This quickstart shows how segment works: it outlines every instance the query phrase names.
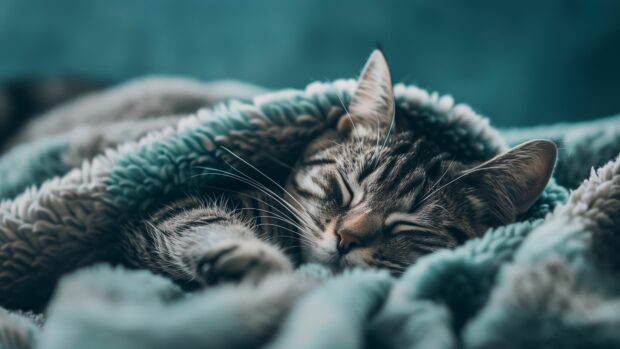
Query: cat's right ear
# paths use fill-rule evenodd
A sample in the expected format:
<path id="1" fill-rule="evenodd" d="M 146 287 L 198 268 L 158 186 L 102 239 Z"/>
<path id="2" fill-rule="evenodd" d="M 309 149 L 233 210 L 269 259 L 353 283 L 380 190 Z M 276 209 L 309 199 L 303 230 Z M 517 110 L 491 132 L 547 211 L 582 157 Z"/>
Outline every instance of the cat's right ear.
<path id="1" fill-rule="evenodd" d="M 338 123 L 337 129 L 339 133 L 346 135 L 354 134 L 361 136 L 369 132 L 375 134 L 378 127 L 387 129 L 392 120 L 394 113 L 394 100 L 391 76 L 387 62 L 382 52 L 377 49 L 370 56 L 358 80 L 358 86 L 352 98 L 346 113 L 341 118 Z"/>

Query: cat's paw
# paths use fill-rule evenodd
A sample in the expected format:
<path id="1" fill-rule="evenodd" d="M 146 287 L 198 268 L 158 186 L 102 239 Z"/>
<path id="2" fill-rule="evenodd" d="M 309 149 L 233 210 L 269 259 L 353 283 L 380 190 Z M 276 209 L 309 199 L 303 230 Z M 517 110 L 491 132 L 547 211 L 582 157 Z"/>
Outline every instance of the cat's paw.
<path id="1" fill-rule="evenodd" d="M 274 247 L 258 240 L 235 240 L 220 243 L 214 246 L 203 256 L 198 261 L 197 266 L 197 276 L 200 282 L 206 285 L 213 285 L 228 282 L 250 282 L 257 283 L 269 274 L 276 273 L 289 272 L 293 270 L 293 266 L 287 257 L 280 251 Z"/>

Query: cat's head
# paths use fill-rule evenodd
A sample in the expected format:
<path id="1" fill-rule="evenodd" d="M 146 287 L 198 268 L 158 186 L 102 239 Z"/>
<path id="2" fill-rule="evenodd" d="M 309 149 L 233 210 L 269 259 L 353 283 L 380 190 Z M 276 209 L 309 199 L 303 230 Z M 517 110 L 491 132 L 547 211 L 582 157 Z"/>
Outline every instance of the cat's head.
<path id="1" fill-rule="evenodd" d="M 304 229 L 301 240 L 305 260 L 326 264 L 338 269 L 348 266 L 371 266 L 385 268 L 397 273 L 403 270 L 421 256 L 441 248 L 451 248 L 472 237 L 480 236 L 487 228 L 512 222 L 536 201 L 550 178 L 556 157 L 556 146 L 550 141 L 539 140 L 525 143 L 484 163 L 467 163 L 459 161 L 453 154 L 442 151 L 432 142 L 401 125 L 395 118 L 395 109 L 390 72 L 383 54 L 377 50 L 372 53 L 359 78 L 358 85 L 345 114 L 341 117 L 335 129 L 327 132 L 309 145 L 288 180 L 287 187 L 292 196 L 288 201 L 301 212 Z"/>

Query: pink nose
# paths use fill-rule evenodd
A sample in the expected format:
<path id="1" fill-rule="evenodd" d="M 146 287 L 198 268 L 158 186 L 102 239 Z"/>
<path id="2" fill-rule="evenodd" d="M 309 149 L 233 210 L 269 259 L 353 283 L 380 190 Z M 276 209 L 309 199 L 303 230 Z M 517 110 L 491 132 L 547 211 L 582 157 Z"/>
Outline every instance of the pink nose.
<path id="1" fill-rule="evenodd" d="M 361 245 L 361 240 L 356 236 L 350 232 L 346 230 L 342 230 L 337 233 L 339 239 L 337 248 L 340 253 L 343 254 L 347 253 L 352 247 Z"/>

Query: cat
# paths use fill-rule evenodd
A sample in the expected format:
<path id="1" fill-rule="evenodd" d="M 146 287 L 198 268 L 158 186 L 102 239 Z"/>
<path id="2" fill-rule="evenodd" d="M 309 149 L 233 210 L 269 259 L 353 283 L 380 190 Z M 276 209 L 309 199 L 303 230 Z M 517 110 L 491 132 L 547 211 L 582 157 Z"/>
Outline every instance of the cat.
<path id="1" fill-rule="evenodd" d="M 557 154 L 555 143 L 545 140 L 535 140 L 520 145 L 485 162 L 463 163 L 396 119 L 392 82 L 388 64 L 381 51 L 374 50 L 363 69 L 350 103 L 336 125 L 309 144 L 292 169 L 285 184 L 274 189 L 259 185 L 239 172 L 219 172 L 215 174 L 248 183 L 257 189 L 233 193 L 223 192 L 181 198 L 128 226 L 123 233 L 122 252 L 127 262 L 136 267 L 147 268 L 182 282 L 195 282 L 207 286 L 228 282 L 257 282 L 271 274 L 291 271 L 299 262 L 315 262 L 337 271 L 350 267 L 383 268 L 397 276 L 420 257 L 441 249 L 455 247 L 469 239 L 481 236 L 487 229 L 513 222 L 535 202 L 550 179 Z"/>

